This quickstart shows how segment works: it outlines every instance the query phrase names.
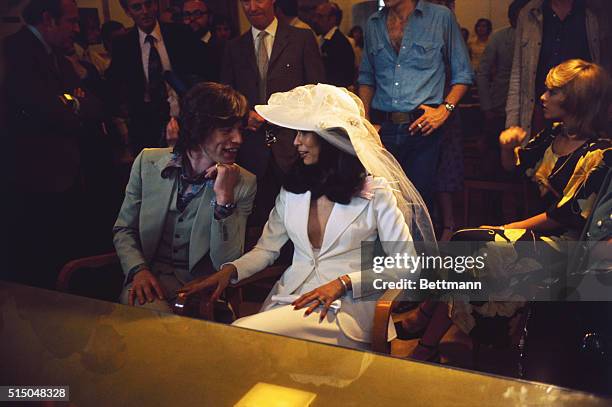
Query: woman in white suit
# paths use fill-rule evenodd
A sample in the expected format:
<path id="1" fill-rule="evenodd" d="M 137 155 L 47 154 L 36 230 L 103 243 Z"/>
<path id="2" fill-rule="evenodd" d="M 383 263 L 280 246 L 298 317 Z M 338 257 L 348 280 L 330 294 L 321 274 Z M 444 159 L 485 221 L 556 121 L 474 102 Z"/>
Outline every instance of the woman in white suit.
<path id="1" fill-rule="evenodd" d="M 298 130 L 294 142 L 300 157 L 285 181 L 262 235 L 254 249 L 235 261 L 223 265 L 217 274 L 189 283 L 179 292 L 186 295 L 211 287 L 215 288 L 212 299 L 216 299 L 231 281 L 239 281 L 260 271 L 275 262 L 283 245 L 291 238 L 295 248 L 292 264 L 273 288 L 259 313 L 235 321 L 234 325 L 274 333 L 356 348 L 369 349 L 375 304 L 384 291 L 372 289 L 372 269 L 362 270 L 361 243 L 381 240 L 386 252 L 415 254 L 414 238 L 423 241 L 435 241 L 430 219 L 424 203 L 395 160 L 383 147 L 377 133 L 364 116 L 363 105 L 357 97 L 345 89 L 319 84 L 299 87 L 287 92 L 273 94 L 267 105 L 256 106 L 255 110 L 269 122 L 282 127 Z M 393 278 L 417 278 L 401 269 L 395 269 Z M 389 322 L 389 338 L 395 338 L 395 327 Z M 305 313 L 296 311 L 305 308 Z"/>

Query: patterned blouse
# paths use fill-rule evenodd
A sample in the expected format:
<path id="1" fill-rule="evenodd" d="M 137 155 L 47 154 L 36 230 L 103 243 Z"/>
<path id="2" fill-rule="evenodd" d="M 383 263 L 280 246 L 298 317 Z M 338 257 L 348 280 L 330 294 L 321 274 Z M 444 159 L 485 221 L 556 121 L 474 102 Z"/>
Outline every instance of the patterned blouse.
<path id="1" fill-rule="evenodd" d="M 563 133 L 563 128 L 562 124 L 556 124 L 539 133 L 525 146 L 516 150 L 516 164 L 523 173 L 534 181 L 539 187 L 541 197 L 545 200 L 548 207 L 546 212 L 548 217 L 558 222 L 567 230 L 581 231 L 592 209 L 593 205 L 606 174 L 612 165 L 612 145 L 609 139 L 603 138 L 589 140 L 573 152 L 564 156 L 558 156 L 553 152 L 552 145 L 555 138 Z"/>

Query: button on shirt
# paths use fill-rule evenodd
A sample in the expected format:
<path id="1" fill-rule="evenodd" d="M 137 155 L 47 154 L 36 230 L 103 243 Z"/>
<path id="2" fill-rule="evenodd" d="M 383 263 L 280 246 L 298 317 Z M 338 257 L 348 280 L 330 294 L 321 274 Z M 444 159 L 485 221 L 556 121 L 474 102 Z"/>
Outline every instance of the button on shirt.
<path id="1" fill-rule="evenodd" d="M 415 9 L 405 26 L 403 38 L 399 53 L 396 53 L 390 41 L 386 26 L 389 9 L 383 8 L 368 19 L 358 83 L 376 88 L 371 107 L 380 110 L 390 112 L 396 111 L 405 112 L 415 110 L 421 104 L 439 104 L 443 102 L 446 77 L 445 60 L 450 68 L 450 85 L 461 84 L 472 84 L 474 77 L 467 49 L 458 25 L 452 13 L 448 8 L 432 4 L 421 0 L 417 4 Z"/>

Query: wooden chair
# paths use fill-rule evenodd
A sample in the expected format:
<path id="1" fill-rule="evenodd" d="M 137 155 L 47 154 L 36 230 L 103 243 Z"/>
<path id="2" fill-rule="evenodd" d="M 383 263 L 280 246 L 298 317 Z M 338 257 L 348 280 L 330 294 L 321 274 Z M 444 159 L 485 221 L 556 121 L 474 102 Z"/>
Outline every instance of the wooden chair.
<path id="1" fill-rule="evenodd" d="M 61 270 L 57 280 L 56 287 L 59 291 L 85 295 L 89 297 L 117 302 L 123 286 L 124 275 L 121 271 L 118 255 L 114 252 L 101 255 L 78 259 L 69 262 Z M 271 266 L 254 275 L 235 284 L 230 284 L 225 292 L 225 296 L 237 318 L 243 316 L 244 289 L 250 288 L 270 289 L 288 267 L 287 263 L 280 263 Z M 373 325 L 372 350 L 380 353 L 389 354 L 391 349 L 388 340 L 388 322 L 394 308 L 398 303 L 402 290 L 389 290 L 377 301 Z M 190 297 L 188 301 L 177 301 L 178 307 L 174 306 L 174 312 L 179 315 L 193 316 L 209 320 L 216 320 L 215 317 L 219 312 L 209 303 L 207 295 Z M 80 274 L 91 284 L 91 273 L 98 273 L 111 282 L 112 292 L 100 295 L 100 283 L 93 284 L 94 288 L 83 292 L 75 282 Z M 261 228 L 248 228 L 245 246 L 248 251 L 254 246 L 261 232 Z"/>
<path id="2" fill-rule="evenodd" d="M 60 291 L 113 302 L 118 302 L 123 286 L 124 277 L 117 254 L 114 252 L 105 254 L 77 259 L 69 262 L 62 268 L 56 282 L 56 289 Z M 220 315 L 228 313 L 218 304 L 211 304 L 208 300 L 207 292 L 200 295 L 195 295 L 185 299 L 178 299 L 173 307 L 174 314 L 207 320 L 228 319 Z"/>
<path id="3" fill-rule="evenodd" d="M 372 351 L 385 354 L 391 354 L 391 344 L 388 340 L 388 324 L 394 310 L 399 303 L 402 290 L 398 289 L 389 289 L 379 298 L 376 304 L 372 332 L 372 338 L 371 347 Z"/>

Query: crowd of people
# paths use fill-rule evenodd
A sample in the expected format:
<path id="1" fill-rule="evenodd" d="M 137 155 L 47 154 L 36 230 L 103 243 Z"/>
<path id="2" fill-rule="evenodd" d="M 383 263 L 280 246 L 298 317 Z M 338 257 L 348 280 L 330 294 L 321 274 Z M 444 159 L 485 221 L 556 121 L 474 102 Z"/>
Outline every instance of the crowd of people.
<path id="1" fill-rule="evenodd" d="M 363 28 L 355 25 L 347 36 L 339 30 L 344 12 L 335 2 L 321 2 L 305 21 L 299 17 L 298 0 L 239 0 L 250 29 L 236 37 L 229 17 L 214 14 L 205 0 L 187 0 L 175 8 L 160 10 L 156 0 L 120 0 L 121 7 L 135 25 L 128 29 L 116 21 L 106 21 L 99 31 L 104 52 L 96 52 L 80 26 L 75 0 L 30 0 L 23 13 L 24 28 L 5 39 L 5 102 L 10 156 L 5 160 L 12 190 L 10 279 L 49 288 L 66 260 L 110 250 L 111 236 L 126 279 L 119 301 L 171 313 L 175 299 L 212 289 L 211 301 L 216 301 L 228 285 L 250 277 L 278 260 L 282 250 L 294 251 L 290 263 L 257 314 L 234 321 L 238 326 L 361 349 L 370 347 L 375 299 L 364 286 L 360 260 L 362 242 L 400 242 L 386 251 L 416 254 L 416 242 L 456 241 L 579 240 L 610 168 L 610 30 L 595 0 L 513 0 L 508 11 L 510 26 L 494 32 L 490 19 L 478 19 L 473 39 L 466 39 L 456 19 L 453 0 L 385 0 L 385 7 L 374 13 Z M 508 224 L 456 232 L 452 197 L 463 185 L 462 98 L 477 89 L 485 136 L 500 165 L 534 181 L 540 192 L 540 213 Z M 467 333 L 475 327 L 475 315 L 512 317 L 506 306 L 426 300 L 400 325 L 389 323 L 388 337 L 421 337 L 412 358 L 435 361 L 438 343 L 453 322 Z M 244 254 L 246 228 L 259 228 L 261 236 L 253 249 Z M 128 181 L 120 174 L 125 165 L 132 165 Z M 429 214 L 438 213 L 438 234 Z"/>

